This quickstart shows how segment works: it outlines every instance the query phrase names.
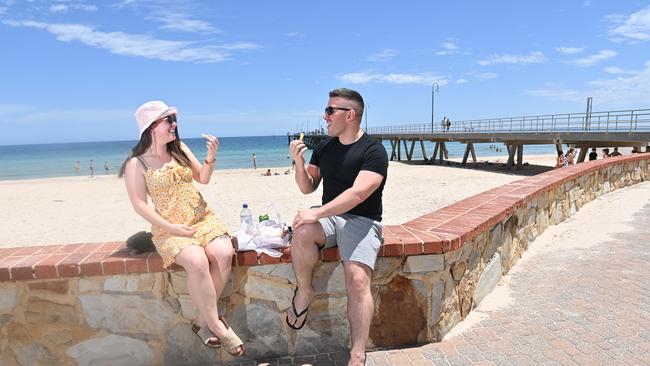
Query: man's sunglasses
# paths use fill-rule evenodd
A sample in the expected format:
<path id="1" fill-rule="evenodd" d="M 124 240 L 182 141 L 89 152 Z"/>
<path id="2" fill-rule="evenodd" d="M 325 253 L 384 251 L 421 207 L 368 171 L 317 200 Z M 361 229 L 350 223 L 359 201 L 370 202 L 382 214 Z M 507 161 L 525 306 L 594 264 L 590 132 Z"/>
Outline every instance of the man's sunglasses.
<path id="1" fill-rule="evenodd" d="M 348 108 L 344 108 L 328 106 L 328 107 L 325 108 L 325 115 L 326 113 L 329 117 L 330 116 L 334 114 L 336 110 L 340 110 L 349 111 L 352 109 Z"/>

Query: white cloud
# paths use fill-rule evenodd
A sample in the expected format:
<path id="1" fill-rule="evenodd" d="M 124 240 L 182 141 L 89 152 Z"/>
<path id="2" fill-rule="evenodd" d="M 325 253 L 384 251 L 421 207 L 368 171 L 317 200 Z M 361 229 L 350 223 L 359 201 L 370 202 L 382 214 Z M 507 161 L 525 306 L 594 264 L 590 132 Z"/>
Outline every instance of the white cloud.
<path id="1" fill-rule="evenodd" d="M 68 6 L 64 4 L 56 4 L 50 6 L 49 10 L 54 13 L 65 12 L 68 10 Z"/>
<path id="2" fill-rule="evenodd" d="M 289 33 L 284 33 L 284 36 L 291 37 L 301 37 L 304 35 L 298 32 L 287 32 Z"/>
<path id="3" fill-rule="evenodd" d="M 646 61 L 644 70 L 635 73 L 627 77 L 618 77 L 607 79 L 599 79 L 588 82 L 586 91 L 581 91 L 566 89 L 545 89 L 527 90 L 528 94 L 560 100 L 576 102 L 583 102 L 585 98 L 589 96 L 593 97 L 594 102 L 606 108 L 623 108 L 645 106 L 650 98 L 650 61 Z"/>
<path id="4" fill-rule="evenodd" d="M 64 13 L 71 9 L 85 11 L 96 11 L 97 7 L 94 5 L 90 5 L 78 3 L 68 5 L 59 3 L 60 4 L 54 4 L 49 7 L 49 11 L 55 13 Z"/>
<path id="5" fill-rule="evenodd" d="M 542 63 L 547 61 L 547 57 L 540 51 L 531 52 L 526 55 L 514 55 L 508 54 L 500 55 L 496 54 L 492 55 L 486 59 L 479 60 L 477 64 L 484 65 L 507 64 L 514 64 L 537 63 Z"/>
<path id="6" fill-rule="evenodd" d="M 220 33 L 221 31 L 212 26 L 210 23 L 200 20 L 192 19 L 186 15 L 176 13 L 178 14 L 168 14 L 163 17 L 156 17 L 156 20 L 162 23 L 161 29 L 176 31 L 180 31 L 192 33 L 200 33 L 204 34 L 215 33 Z"/>
<path id="7" fill-rule="evenodd" d="M 448 40 L 440 44 L 440 45 L 444 50 L 436 52 L 437 55 L 448 55 L 458 53 L 458 51 L 460 47 L 457 45 L 451 40 Z"/>
<path id="8" fill-rule="evenodd" d="M 650 40 L 650 6 L 647 7 L 626 17 L 617 15 L 611 15 L 607 18 L 615 24 L 609 31 L 610 36 L 612 36 L 611 40 L 616 41 L 626 41 L 631 43 L 635 43 L 641 41 L 646 41 Z"/>
<path id="9" fill-rule="evenodd" d="M 586 57 L 566 61 L 567 63 L 582 67 L 587 67 L 592 66 L 599 62 L 613 57 L 617 55 L 617 52 L 610 50 L 602 50 L 597 53 L 590 55 Z"/>
<path id="10" fill-rule="evenodd" d="M 385 48 L 371 55 L 364 60 L 368 61 L 375 62 L 387 61 L 395 57 L 399 54 L 399 51 L 392 49 Z"/>
<path id="11" fill-rule="evenodd" d="M 582 52 L 585 48 L 583 47 L 559 47 L 555 49 L 557 51 L 564 54 L 574 54 Z"/>
<path id="12" fill-rule="evenodd" d="M 456 84 L 463 84 L 468 82 L 468 80 L 466 79 L 461 78 L 456 80 Z"/>
<path id="13" fill-rule="evenodd" d="M 441 85 L 447 85 L 448 80 L 437 75 L 428 73 L 418 74 L 408 74 L 394 73 L 386 74 L 361 72 L 359 73 L 349 73 L 336 76 L 340 81 L 356 84 L 379 83 L 404 84 L 420 84 L 429 85 L 435 82 L 439 83 Z"/>
<path id="14" fill-rule="evenodd" d="M 638 71 L 632 71 L 624 70 L 618 67 L 607 67 L 602 70 L 605 72 L 611 74 L 625 74 L 629 75 L 638 73 Z"/>
<path id="15" fill-rule="evenodd" d="M 78 41 L 97 48 L 107 50 L 112 53 L 121 55 L 142 57 L 167 61 L 180 61 L 206 63 L 219 62 L 229 59 L 232 51 L 240 51 L 253 49 L 258 47 L 251 43 L 240 43 L 208 46 L 202 47 L 193 47 L 194 42 L 161 40 L 147 35 L 131 34 L 120 32 L 99 32 L 88 26 L 77 24 L 52 24 L 29 21 L 3 21 L 4 24 L 16 27 L 30 27 L 45 30 L 55 35 L 58 40 L 65 42 Z"/>

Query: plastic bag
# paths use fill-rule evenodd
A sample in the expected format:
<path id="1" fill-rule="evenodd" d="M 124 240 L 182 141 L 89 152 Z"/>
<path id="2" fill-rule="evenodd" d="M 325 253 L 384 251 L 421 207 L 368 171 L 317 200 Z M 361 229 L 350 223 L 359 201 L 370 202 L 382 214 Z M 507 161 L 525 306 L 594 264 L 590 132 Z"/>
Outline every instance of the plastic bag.
<path id="1" fill-rule="evenodd" d="M 276 205 L 270 204 L 275 212 L 277 220 L 272 219 L 266 220 L 260 223 L 251 223 L 243 222 L 236 234 L 238 246 L 238 251 L 242 251 L 255 250 L 258 254 L 263 253 L 276 258 L 282 256 L 282 252 L 275 249 L 284 249 L 289 247 L 291 238 L 291 229 L 283 223 Z"/>

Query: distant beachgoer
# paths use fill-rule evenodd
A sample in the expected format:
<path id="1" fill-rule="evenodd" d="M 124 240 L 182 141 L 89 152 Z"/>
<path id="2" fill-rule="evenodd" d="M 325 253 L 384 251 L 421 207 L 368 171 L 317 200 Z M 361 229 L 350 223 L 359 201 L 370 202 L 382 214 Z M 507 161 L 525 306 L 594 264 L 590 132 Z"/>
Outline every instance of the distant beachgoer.
<path id="1" fill-rule="evenodd" d="M 75 173 L 78 177 L 81 173 L 81 167 L 80 162 L 81 161 L 77 160 L 74 166 Z"/>
<path id="2" fill-rule="evenodd" d="M 649 145 L 645 147 L 645 151 L 646 153 L 650 152 L 650 145 Z"/>
<path id="3" fill-rule="evenodd" d="M 194 185 L 193 180 L 206 184 L 210 182 L 220 141 L 212 135 L 206 135 L 207 153 L 204 161 L 200 162 L 186 145 L 180 141 L 177 125 L 177 109 L 159 101 L 150 101 L 139 107 L 135 113 L 140 139 L 130 152 L 119 173 L 119 177 L 124 176 L 129 199 L 135 211 L 152 224 L 153 241 L 165 269 L 175 263 L 183 267 L 187 275 L 187 287 L 194 306 L 198 309 L 198 317 L 191 325 L 192 330 L 207 348 L 224 347 L 230 354 L 236 357 L 243 355 L 245 351 L 243 343 L 224 319 L 219 316 L 217 304 L 229 277 L 234 252 L 228 229 L 215 215 Z M 147 205 L 147 194 L 151 197 L 154 208 Z"/>
<path id="4" fill-rule="evenodd" d="M 598 155 L 597 152 L 596 148 L 592 148 L 592 149 L 589 155 L 589 161 L 597 160 Z"/>
<path id="5" fill-rule="evenodd" d="M 622 154 L 618 151 L 618 147 L 615 147 L 613 151 L 610 155 L 612 157 L 621 156 Z"/>
<path id="6" fill-rule="evenodd" d="M 291 166 L 292 171 L 294 171 L 296 167 L 296 161 L 294 160 L 292 160 L 292 168 Z"/>
<path id="7" fill-rule="evenodd" d="M 94 162 L 91 158 L 89 165 L 89 174 L 90 178 L 93 178 L 94 176 Z"/>
<path id="8" fill-rule="evenodd" d="M 608 158 L 610 157 L 609 148 L 604 148 L 603 151 L 603 158 Z"/>
<path id="9" fill-rule="evenodd" d="M 574 148 L 569 148 L 565 156 L 566 164 L 567 165 L 573 165 L 574 163 L 575 152 Z"/>
<path id="10" fill-rule="evenodd" d="M 446 128 L 446 122 L 447 118 L 448 117 L 444 116 L 441 121 L 441 131 L 444 132 Z"/>
<path id="11" fill-rule="evenodd" d="M 109 168 L 110 168 L 108 163 L 109 162 L 105 161 L 104 166 L 105 174 L 108 175 L 109 173 Z"/>
<path id="12" fill-rule="evenodd" d="M 448 117 L 444 117 L 446 118 L 446 131 L 449 131 L 452 123 L 451 122 L 449 118 Z"/>
<path id="13" fill-rule="evenodd" d="M 255 170 L 257 167 L 256 160 L 256 156 L 253 152 L 252 157 L 252 163 Z"/>
<path id="14" fill-rule="evenodd" d="M 371 138 L 360 127 L 364 106 L 363 99 L 358 92 L 347 89 L 335 89 L 329 93 L 329 99 L 323 118 L 327 122 L 329 138 L 325 139 L 314 149 L 309 164 L 305 167 L 305 152 L 308 148 L 303 141 L 295 140 L 290 143 L 290 151 L 296 163 L 295 181 L 303 194 L 313 193 L 323 181 L 322 206 L 299 210 L 293 221 L 294 230 L 291 245 L 292 262 L 297 284 L 286 318 L 287 325 L 293 329 L 301 329 L 307 321 L 309 306 L 314 297 L 313 283 L 314 269 L 318 261 L 321 249 L 338 246 L 346 281 L 348 318 L 351 330 L 351 348 L 348 366 L 359 366 L 364 364 L 369 331 L 374 312 L 373 296 L 371 292 L 371 279 L 376 260 L 382 244 L 382 193 L 386 179 L 388 166 L 388 156 L 383 145 Z"/>
<path id="15" fill-rule="evenodd" d="M 565 159 L 564 154 L 562 150 L 561 150 L 557 152 L 557 155 L 556 164 L 555 168 L 560 168 L 565 166 L 569 164 L 567 164 L 565 165 L 566 160 Z"/>
<path id="16" fill-rule="evenodd" d="M 267 169 L 267 171 L 263 173 L 260 174 L 263 176 L 271 176 L 272 174 L 271 170 L 269 169 Z"/>

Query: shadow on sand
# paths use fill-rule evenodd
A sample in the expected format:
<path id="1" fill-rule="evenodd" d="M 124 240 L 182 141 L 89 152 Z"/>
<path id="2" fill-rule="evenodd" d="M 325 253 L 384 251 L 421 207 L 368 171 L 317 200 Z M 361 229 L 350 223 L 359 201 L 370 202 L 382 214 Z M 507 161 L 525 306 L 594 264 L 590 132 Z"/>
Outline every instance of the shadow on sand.
<path id="1" fill-rule="evenodd" d="M 516 166 L 510 169 L 509 170 L 504 162 L 484 161 L 479 160 L 475 163 L 469 161 L 465 167 L 458 161 L 446 160 L 441 164 L 437 162 L 433 165 L 422 160 L 414 160 L 410 161 L 393 161 L 396 163 L 407 165 L 422 165 L 441 166 L 453 168 L 477 170 L 517 176 L 532 176 L 555 169 L 549 166 L 524 163 L 520 170 L 516 170 Z"/>

